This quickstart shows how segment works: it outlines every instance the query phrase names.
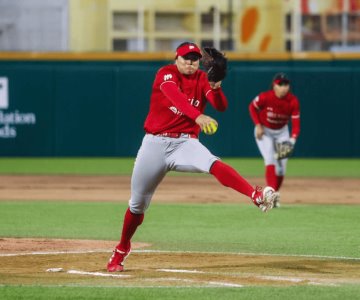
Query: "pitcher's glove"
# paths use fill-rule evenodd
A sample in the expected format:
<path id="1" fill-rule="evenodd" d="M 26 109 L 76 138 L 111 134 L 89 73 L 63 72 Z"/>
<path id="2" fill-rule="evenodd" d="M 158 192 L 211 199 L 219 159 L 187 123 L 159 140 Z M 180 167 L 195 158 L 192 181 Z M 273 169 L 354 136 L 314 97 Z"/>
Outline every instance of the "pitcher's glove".
<path id="1" fill-rule="evenodd" d="M 217 82 L 221 81 L 226 77 L 227 69 L 227 59 L 224 54 L 219 51 L 213 47 L 204 47 L 202 53 L 203 51 L 203 55 L 201 60 L 203 67 L 207 73 L 208 81 L 211 82 Z"/>
<path id="2" fill-rule="evenodd" d="M 275 143 L 275 159 L 279 160 L 284 159 L 289 157 L 293 154 L 294 148 L 294 143 L 293 143 L 290 141 L 282 141 L 284 142 Z"/>

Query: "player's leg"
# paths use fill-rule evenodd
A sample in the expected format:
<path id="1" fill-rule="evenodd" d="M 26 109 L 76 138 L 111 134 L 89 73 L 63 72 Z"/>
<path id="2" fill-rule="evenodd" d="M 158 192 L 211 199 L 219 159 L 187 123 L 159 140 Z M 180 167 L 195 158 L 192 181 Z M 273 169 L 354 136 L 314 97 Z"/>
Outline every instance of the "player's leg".
<path id="1" fill-rule="evenodd" d="M 227 187 L 229 187 L 241 193 L 250 197 L 254 204 L 260 208 L 261 210 L 265 212 L 273 207 L 273 203 L 276 201 L 279 196 L 272 187 L 266 186 L 263 190 L 261 187 L 257 186 L 254 188 L 250 185 L 248 181 L 241 176 L 237 171 L 230 166 L 219 160 L 213 164 L 209 172 L 222 184 Z"/>
<path id="2" fill-rule="evenodd" d="M 254 192 L 254 188 L 249 184 L 247 180 L 240 175 L 236 170 L 229 165 L 219 160 L 217 160 L 212 166 L 209 172 L 211 174 L 223 185 L 231 188 L 251 198 Z"/>
<path id="3" fill-rule="evenodd" d="M 131 252 L 131 239 L 135 232 L 137 228 L 142 222 L 144 218 L 144 214 L 133 214 L 128 207 L 126 211 L 124 218 L 121 239 L 119 243 L 115 248 L 111 257 L 107 265 L 107 270 L 110 272 L 114 272 L 118 271 L 120 272 L 124 270 L 124 264 L 125 260 Z"/>
<path id="4" fill-rule="evenodd" d="M 272 187 L 268 186 L 263 189 L 261 187 L 257 186 L 254 188 L 234 169 L 230 166 L 226 164 L 221 161 L 216 161 L 210 169 L 210 173 L 222 184 L 250 197 L 254 204 L 260 208 L 261 210 L 265 212 L 273 207 L 274 203 L 279 196 Z"/>
<path id="5" fill-rule="evenodd" d="M 275 171 L 276 184 L 274 188 L 277 190 L 279 190 L 283 182 L 286 171 L 286 169 L 288 158 L 280 160 L 276 160 L 275 168 L 274 173 Z M 276 135 L 276 142 L 279 142 L 288 141 L 290 138 L 288 126 L 284 126 L 282 129 L 278 130 L 277 134 Z"/>
<path id="6" fill-rule="evenodd" d="M 136 229 L 142 222 L 146 210 L 150 204 L 153 195 L 158 185 L 164 177 L 167 171 L 164 153 L 164 143 L 162 143 L 160 139 L 151 135 L 146 135 L 142 145 L 138 152 L 135 162 L 131 180 L 131 196 L 127 213 L 125 215 L 124 228 L 120 245 L 122 247 L 127 247 L 130 240 Z"/>
<path id="7" fill-rule="evenodd" d="M 276 185 L 277 187 L 277 178 L 276 173 L 275 171 L 276 167 L 274 164 L 270 164 L 265 166 L 265 178 L 267 185 L 272 187 L 276 190 L 277 190 Z"/>
<path id="8" fill-rule="evenodd" d="M 173 149 L 172 153 L 167 157 L 167 163 L 172 171 L 182 172 L 203 173 L 208 173 L 212 165 L 215 161 L 219 160 L 219 158 L 212 154 L 205 146 L 200 143 L 198 139 L 188 138 L 182 138 L 178 140 L 177 147 Z"/>
<path id="9" fill-rule="evenodd" d="M 279 161 L 278 162 L 275 169 L 276 179 L 276 190 L 280 190 L 280 186 L 281 187 L 285 176 L 287 164 L 288 159 L 287 158 Z"/>
<path id="10" fill-rule="evenodd" d="M 221 161 L 218 157 L 214 156 L 209 150 L 196 139 L 190 139 L 190 140 L 182 144 L 170 158 L 172 159 L 173 170 L 180 171 L 210 173 L 223 185 L 231 188 L 251 198 L 258 207 L 261 203 L 255 202 L 257 201 L 261 202 L 263 199 L 263 192 L 258 189 L 252 187 L 235 169 Z"/>
<path id="11" fill-rule="evenodd" d="M 131 198 L 129 202 L 129 206 L 125 214 L 124 219 L 120 242 L 115 248 L 113 255 L 110 259 L 107 268 L 109 272 L 123 271 L 124 261 L 131 251 L 131 240 L 137 229 L 142 223 L 144 218 L 144 214 L 149 205 L 156 188 L 167 172 L 167 168 L 165 164 L 164 149 L 164 144 L 157 141 L 155 137 L 148 135 L 144 137 L 143 143 L 138 153 L 133 170 L 131 182 Z"/>
<path id="12" fill-rule="evenodd" d="M 129 202 L 129 207 L 132 213 L 136 214 L 140 214 L 144 213 L 150 204 L 153 195 L 157 187 L 167 173 L 168 169 L 166 162 L 166 151 L 165 149 L 169 147 L 169 143 L 165 139 L 148 134 L 144 138 L 143 143 L 138 152 L 135 162 L 131 180 L 131 198 Z"/>
<path id="13" fill-rule="evenodd" d="M 283 175 L 277 175 L 276 178 L 277 178 L 276 187 L 275 189 L 278 191 L 280 190 L 280 188 L 282 185 L 284 177 Z"/>
<path id="14" fill-rule="evenodd" d="M 274 186 L 273 186 L 276 191 L 279 192 L 280 189 L 283 182 L 284 177 L 286 168 L 287 160 L 288 159 L 284 159 L 280 160 L 277 160 L 273 172 L 274 175 L 273 175 L 275 179 Z M 279 208 L 280 206 L 280 197 L 278 197 L 278 199 L 274 202 L 274 206 L 275 208 Z"/>
<path id="15" fill-rule="evenodd" d="M 271 178 L 273 178 L 273 186 L 276 191 L 279 191 L 283 182 L 286 170 L 287 160 L 289 159 L 283 159 L 279 160 L 275 160 L 274 166 L 271 167 Z M 288 126 L 284 126 L 284 127 L 278 130 L 273 130 L 271 133 L 274 138 L 274 152 L 275 150 L 275 143 L 283 142 L 284 141 L 289 140 L 289 131 Z M 275 208 L 280 207 L 280 197 L 278 197 L 278 199 L 274 202 L 274 206 Z"/>
<path id="16" fill-rule="evenodd" d="M 259 139 L 255 138 L 258 148 L 263 158 L 265 166 L 265 178 L 267 186 L 269 186 L 275 189 L 276 191 L 277 180 L 275 171 L 277 162 L 274 157 L 275 153 L 274 144 L 275 139 L 271 132 L 264 128 L 265 129 L 265 133 L 261 139 Z"/>

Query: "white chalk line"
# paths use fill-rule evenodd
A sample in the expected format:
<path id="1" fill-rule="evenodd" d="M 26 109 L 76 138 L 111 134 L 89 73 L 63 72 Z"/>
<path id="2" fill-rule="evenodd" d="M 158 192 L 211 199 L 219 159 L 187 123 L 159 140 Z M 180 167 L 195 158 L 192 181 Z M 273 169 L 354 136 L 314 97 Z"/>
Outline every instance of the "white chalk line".
<path id="1" fill-rule="evenodd" d="M 157 271 L 162 272 L 177 273 L 196 274 L 209 274 L 212 272 L 207 272 L 195 270 L 191 270 L 175 269 L 157 269 Z M 217 282 L 211 281 L 209 282 L 205 282 L 206 284 L 219 286 L 232 287 L 243 287 L 243 285 L 236 284 L 232 283 L 222 282 Z M 194 283 L 198 282 L 193 280 Z M 186 281 L 189 281 L 189 279 L 186 279 Z"/>
<path id="2" fill-rule="evenodd" d="M 114 274 L 105 273 L 99 272 L 92 272 L 76 270 L 70 270 L 66 271 L 62 268 L 50 268 L 45 271 L 48 272 L 64 272 L 68 274 L 82 275 L 86 275 L 100 277 L 123 278 L 129 278 L 133 277 L 132 275 Z M 148 281 L 152 282 L 157 281 L 176 281 L 194 284 L 199 284 L 200 282 L 196 280 L 179 278 L 169 277 L 167 278 L 148 278 L 144 280 Z M 212 285 L 226 287 L 243 287 L 243 285 L 236 284 L 232 283 L 223 282 L 207 281 L 200 281 L 206 285 Z M 180 270 L 162 269 L 162 271 L 168 272 L 170 271 L 186 273 L 206 273 L 204 272 L 193 271 L 184 270 Z"/>
<path id="3" fill-rule="evenodd" d="M 70 270 L 65 273 L 71 274 L 82 275 L 86 275 L 102 277 L 122 278 L 129 278 L 133 276 L 129 275 L 117 274 L 113 274 L 98 272 L 89 272 L 77 270 Z"/>
<path id="4" fill-rule="evenodd" d="M 346 260 L 351 260 L 360 261 L 360 257 L 333 256 L 316 255 L 296 254 L 287 254 L 265 253 L 259 253 L 237 252 L 223 252 L 201 251 L 181 251 L 159 250 L 132 250 L 133 253 L 159 253 L 182 254 L 205 254 L 228 255 L 251 256 L 264 256 L 287 257 L 292 257 L 315 258 L 323 259 Z M 107 250 L 87 250 L 85 251 L 37 251 L 33 252 L 11 253 L 0 253 L 0 257 L 24 256 L 29 255 L 49 255 L 72 254 L 80 254 L 103 253 L 110 253 L 113 251 Z"/>
<path id="5" fill-rule="evenodd" d="M 327 282 L 320 282 L 315 279 L 304 278 L 300 278 L 281 276 L 268 276 L 264 275 L 260 276 L 253 274 L 241 274 L 241 276 L 235 273 L 207 272 L 195 270 L 173 269 L 157 269 L 156 271 L 160 272 L 175 273 L 197 274 L 220 275 L 230 275 L 234 277 L 245 277 L 250 276 L 254 278 L 275 281 L 284 281 L 298 283 L 306 283 L 312 285 L 330 285 L 335 286 L 335 283 Z M 172 277 L 165 278 L 149 278 L 144 280 L 153 282 L 156 281 L 176 281 L 195 284 L 200 284 L 220 286 L 227 287 L 244 287 L 243 285 L 234 283 L 213 281 L 200 281 L 191 279 L 187 279 Z M 133 277 L 132 275 L 118 274 L 112 274 L 100 272 L 92 272 L 77 270 L 70 270 L 66 271 L 62 268 L 50 268 L 45 271 L 48 272 L 64 272 L 68 274 L 85 275 L 99 277 L 124 278 L 129 278 Z"/>
<path id="6" fill-rule="evenodd" d="M 207 286 L 235 287 L 244 287 L 244 285 L 234 283 L 214 281 L 201 281 L 190 279 L 179 278 L 173 277 L 169 277 L 165 278 L 148 278 L 145 280 L 153 282 L 160 281 L 164 282 L 167 281 L 176 281 L 180 282 L 189 283 L 201 286 L 204 284 Z M 330 282 L 320 282 L 315 279 L 305 278 L 301 278 L 281 276 L 274 276 L 264 275 L 260 276 L 252 274 L 246 274 L 254 278 L 267 280 L 274 281 L 283 281 L 297 283 L 306 283 L 310 285 L 316 285 L 337 286 L 337 284 Z M 122 278 L 129 278 L 133 277 L 132 275 L 114 274 L 105 273 L 99 272 L 90 272 L 77 270 L 73 270 L 65 271 L 61 268 L 52 268 L 47 270 L 47 272 L 65 272 L 69 274 L 81 275 L 85 275 L 99 277 Z M 227 275 L 219 272 L 207 272 L 195 270 L 171 269 L 158 269 L 157 271 L 163 272 L 176 273 L 198 274 L 221 275 Z M 227 274 L 233 276 L 240 277 L 235 274 Z M 245 277 L 243 273 L 241 277 Z"/>
<path id="7" fill-rule="evenodd" d="M 156 270 L 162 272 L 183 273 L 193 273 L 202 274 L 206 272 L 195 270 L 189 270 L 173 269 L 158 269 Z"/>
<path id="8" fill-rule="evenodd" d="M 240 273 L 207 272 L 195 270 L 170 269 L 158 269 L 156 270 L 161 272 L 178 273 L 185 273 L 200 274 L 217 275 L 228 276 L 241 278 L 250 277 L 258 279 L 263 279 L 271 281 L 283 281 L 297 283 L 306 283 L 312 285 L 327 285 L 336 286 L 336 284 L 332 282 L 321 282 L 316 280 L 318 279 L 308 278 L 300 278 L 283 276 L 279 276 L 259 275 L 248 273 L 244 273 L 238 274 Z"/>
<path id="9" fill-rule="evenodd" d="M 305 278 L 300 278 L 281 276 L 275 276 L 264 275 L 260 276 L 254 276 L 259 279 L 263 279 L 273 281 L 283 281 L 297 283 L 306 283 L 310 285 L 321 285 L 332 286 L 336 286 L 338 285 L 333 282 L 328 282 L 326 281 L 322 282 L 317 280 L 319 279 Z"/>
<path id="10" fill-rule="evenodd" d="M 221 287 L 234 287 L 238 288 L 240 287 L 244 287 L 243 285 L 230 283 L 224 282 L 206 281 L 202 281 L 190 279 L 186 279 L 173 277 L 168 277 L 164 278 L 150 278 L 146 279 L 146 281 L 155 282 L 166 282 L 173 281 L 186 283 L 193 284 L 190 286 L 195 287 L 208 287 L 212 286 Z"/>
<path id="11" fill-rule="evenodd" d="M 132 277 L 132 275 L 118 274 L 113 274 L 98 272 L 94 272 L 75 270 L 70 270 L 66 271 L 66 270 L 60 267 L 55 267 L 57 268 L 50 268 L 46 270 L 46 272 L 55 273 L 64 272 L 69 274 L 84 275 L 96 276 L 105 277 L 123 278 L 127 278 Z"/>
<path id="12" fill-rule="evenodd" d="M 91 272 L 76 270 L 70 270 L 66 271 L 62 268 L 50 268 L 45 271 L 48 272 L 66 272 L 67 274 L 84 275 L 95 276 L 100 277 L 123 278 L 128 278 L 133 277 L 132 275 L 114 274 L 105 273 L 99 272 Z M 200 283 L 199 281 L 190 279 L 177 278 L 171 277 L 166 278 L 149 278 L 145 281 L 178 281 L 188 283 L 196 284 Z M 227 287 L 243 287 L 243 285 L 225 282 L 209 281 L 200 281 L 206 285 L 211 285 Z M 156 271 L 168 272 L 181 273 L 186 273 L 207 274 L 206 272 L 194 270 L 187 270 L 165 269 L 160 269 Z"/>
<path id="13" fill-rule="evenodd" d="M 310 255 L 303 254 L 305 255 L 299 254 L 287 254 L 265 253 L 260 253 L 238 252 L 230 252 L 196 251 L 179 251 L 159 250 L 135 250 L 132 252 L 145 253 L 163 253 L 186 254 L 205 254 L 228 255 L 251 256 L 265 256 L 288 257 L 293 257 L 316 258 L 324 259 L 347 260 L 360 260 L 360 257 L 333 256 L 314 255 L 308 254 Z"/>
<path id="14" fill-rule="evenodd" d="M 150 282 L 159 281 L 175 281 L 188 283 L 195 284 L 199 284 L 212 285 L 226 287 L 243 287 L 243 285 L 225 282 L 209 281 L 199 281 L 191 279 L 187 279 L 172 277 L 169 277 L 165 278 L 147 278 L 146 281 L 152 281 Z M 76 270 L 70 270 L 65 273 L 71 274 L 82 275 L 98 276 L 103 277 L 124 278 L 129 278 L 134 276 L 128 275 L 108 274 L 99 272 L 88 272 Z"/>
<path id="15" fill-rule="evenodd" d="M 244 287 L 243 285 L 230 283 L 223 282 L 219 282 L 209 281 L 211 282 L 207 282 L 211 285 L 221 286 L 228 287 Z"/>

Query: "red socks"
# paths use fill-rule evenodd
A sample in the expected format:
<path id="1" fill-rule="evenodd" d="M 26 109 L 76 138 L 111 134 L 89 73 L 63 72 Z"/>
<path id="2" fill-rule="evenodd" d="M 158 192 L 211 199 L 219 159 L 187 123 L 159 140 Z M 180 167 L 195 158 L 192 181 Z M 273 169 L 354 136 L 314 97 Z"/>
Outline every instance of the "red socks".
<path id="1" fill-rule="evenodd" d="M 277 192 L 279 190 L 282 184 L 284 177 L 285 176 L 277 176 L 277 185 L 275 189 Z"/>
<path id="2" fill-rule="evenodd" d="M 251 198 L 254 189 L 237 171 L 230 166 L 226 164 L 221 161 L 217 160 L 212 166 L 210 170 L 210 174 L 211 174 L 223 185 L 231 188 Z"/>
<path id="3" fill-rule="evenodd" d="M 265 174 L 267 185 L 274 188 L 277 192 L 279 190 L 282 184 L 284 176 L 277 176 L 275 170 L 275 165 L 267 165 L 266 168 Z"/>
<path id="4" fill-rule="evenodd" d="M 134 214 L 130 211 L 129 207 L 125 214 L 125 215 L 122 232 L 121 240 L 117 247 L 119 250 L 123 251 L 127 251 L 130 245 L 130 241 L 136 230 L 138 226 L 142 224 L 144 218 L 144 214 Z"/>
<path id="5" fill-rule="evenodd" d="M 267 185 L 275 189 L 276 191 L 277 181 L 275 170 L 275 165 L 268 165 L 266 166 L 265 175 Z"/>

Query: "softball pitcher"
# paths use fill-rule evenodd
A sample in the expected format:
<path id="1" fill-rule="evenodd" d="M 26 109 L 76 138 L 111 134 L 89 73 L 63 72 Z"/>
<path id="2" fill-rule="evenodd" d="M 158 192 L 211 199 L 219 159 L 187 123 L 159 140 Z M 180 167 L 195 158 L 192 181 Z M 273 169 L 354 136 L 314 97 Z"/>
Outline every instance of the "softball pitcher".
<path id="1" fill-rule="evenodd" d="M 201 130 L 208 134 L 215 133 L 218 125 L 216 121 L 203 113 L 208 101 L 217 111 L 223 111 L 227 108 L 228 102 L 221 88 L 221 80 L 226 76 L 226 58 L 214 48 L 208 49 L 212 66 L 206 72 L 199 70 L 200 58 L 204 55 L 196 44 L 187 42 L 180 45 L 176 51 L 175 64 L 164 66 L 158 70 L 153 84 L 149 112 L 145 121 L 144 128 L 146 132 L 136 158 L 131 181 L 131 196 L 128 209 L 125 214 L 120 242 L 116 247 L 107 265 L 108 272 L 123 271 L 124 267 L 124 262 L 131 250 L 131 239 L 137 228 L 143 221 L 145 212 L 158 185 L 169 171 L 209 173 L 216 177 L 219 182 L 225 186 L 230 187 L 247 196 L 264 212 L 272 208 L 278 196 L 272 187 L 254 188 L 230 166 L 224 163 L 199 142 L 198 137 Z"/>
<path id="2" fill-rule="evenodd" d="M 250 115 L 255 125 L 254 133 L 256 142 L 265 163 L 265 176 L 267 185 L 279 191 L 285 175 L 288 157 L 292 154 L 295 144 L 300 132 L 300 110 L 298 98 L 290 92 L 290 81 L 285 73 L 279 73 L 274 76 L 272 83 L 272 89 L 261 93 L 250 103 L 249 108 Z M 292 125 L 291 136 L 287 125 L 291 118 Z M 274 207 L 280 207 L 279 196 L 274 204 Z"/>

